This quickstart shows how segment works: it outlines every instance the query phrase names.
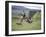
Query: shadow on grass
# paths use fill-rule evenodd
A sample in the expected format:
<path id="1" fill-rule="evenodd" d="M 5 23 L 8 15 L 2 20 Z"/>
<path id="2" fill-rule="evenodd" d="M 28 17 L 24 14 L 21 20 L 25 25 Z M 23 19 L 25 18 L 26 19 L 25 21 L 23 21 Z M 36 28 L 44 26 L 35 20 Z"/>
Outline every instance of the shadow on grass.
<path id="1" fill-rule="evenodd" d="M 22 23 L 15 23 L 18 25 L 22 25 Z"/>

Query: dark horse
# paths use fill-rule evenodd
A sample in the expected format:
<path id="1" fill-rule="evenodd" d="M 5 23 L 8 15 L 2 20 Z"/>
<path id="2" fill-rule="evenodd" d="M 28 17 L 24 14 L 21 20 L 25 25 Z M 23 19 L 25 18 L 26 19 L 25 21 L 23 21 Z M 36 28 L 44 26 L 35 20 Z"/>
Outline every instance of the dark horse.
<path id="1" fill-rule="evenodd" d="M 31 23 L 32 23 L 32 21 L 31 16 L 27 17 L 26 18 L 25 12 L 22 19 L 21 18 L 21 22 L 22 24 L 23 20 L 27 19 L 26 22 Z"/>
<path id="2" fill-rule="evenodd" d="M 24 19 L 26 22 L 31 23 L 32 23 L 32 19 L 31 16 L 27 17 L 26 18 L 25 12 L 23 16 L 22 14 L 22 19 L 20 16 L 21 21 L 20 19 L 20 23 L 16 23 L 16 24 L 21 25 Z M 25 20 L 25 19 L 26 19 L 27 20 Z"/>

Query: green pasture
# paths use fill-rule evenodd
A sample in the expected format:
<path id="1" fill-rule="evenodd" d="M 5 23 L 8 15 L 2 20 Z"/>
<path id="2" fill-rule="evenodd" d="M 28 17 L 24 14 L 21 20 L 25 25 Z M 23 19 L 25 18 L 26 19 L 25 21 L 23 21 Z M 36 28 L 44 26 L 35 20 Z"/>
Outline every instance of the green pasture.
<path id="1" fill-rule="evenodd" d="M 32 20 L 32 23 L 29 23 L 24 21 L 23 20 L 22 25 L 20 25 L 16 24 L 16 20 L 18 23 L 18 20 L 17 19 L 13 17 L 12 20 L 12 31 L 20 31 L 24 30 L 22 31 L 27 30 L 40 30 L 41 28 L 41 15 L 38 11 L 38 13 L 34 13 L 36 14 L 32 17 L 33 22 Z"/>

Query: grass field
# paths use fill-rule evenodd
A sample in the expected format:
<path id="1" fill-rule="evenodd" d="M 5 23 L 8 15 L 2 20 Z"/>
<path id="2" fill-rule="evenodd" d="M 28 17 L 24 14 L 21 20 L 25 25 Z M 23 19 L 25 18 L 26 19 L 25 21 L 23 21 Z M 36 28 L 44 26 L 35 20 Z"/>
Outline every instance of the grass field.
<path id="1" fill-rule="evenodd" d="M 41 14 L 39 12 L 35 14 L 32 18 L 33 22 L 31 23 L 29 23 L 24 21 L 23 20 L 22 25 L 20 25 L 16 24 L 16 18 L 12 18 L 12 31 L 17 31 L 28 30 L 40 30 L 41 28 Z"/>

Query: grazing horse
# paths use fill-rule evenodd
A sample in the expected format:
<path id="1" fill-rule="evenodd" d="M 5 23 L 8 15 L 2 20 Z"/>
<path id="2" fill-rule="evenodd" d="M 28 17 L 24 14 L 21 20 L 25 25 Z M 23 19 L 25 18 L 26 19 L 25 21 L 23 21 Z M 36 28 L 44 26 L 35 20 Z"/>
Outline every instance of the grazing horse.
<path id="1" fill-rule="evenodd" d="M 31 16 L 27 17 L 26 18 L 25 12 L 21 19 L 21 24 L 23 21 L 24 20 L 29 23 L 32 23 L 32 19 Z M 28 20 L 25 20 L 26 19 Z"/>
<path id="2" fill-rule="evenodd" d="M 23 20 L 24 20 L 29 23 L 32 23 L 32 19 L 31 16 L 27 17 L 26 16 L 24 12 L 24 15 L 20 16 L 19 18 L 20 22 L 16 24 L 20 24 L 18 25 L 22 24 Z"/>

